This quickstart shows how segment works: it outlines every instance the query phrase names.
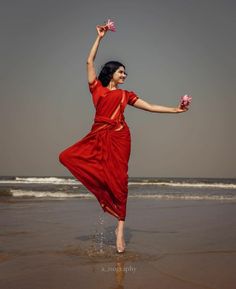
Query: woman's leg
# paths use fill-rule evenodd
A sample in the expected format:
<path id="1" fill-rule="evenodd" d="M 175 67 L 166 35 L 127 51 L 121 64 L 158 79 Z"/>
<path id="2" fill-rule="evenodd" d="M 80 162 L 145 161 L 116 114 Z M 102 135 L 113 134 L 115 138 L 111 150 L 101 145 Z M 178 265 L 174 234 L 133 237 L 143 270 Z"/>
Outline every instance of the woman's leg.
<path id="1" fill-rule="evenodd" d="M 125 249 L 124 231 L 124 227 L 125 221 L 123 221 L 119 220 L 118 223 L 116 230 L 116 243 L 117 251 L 120 253 L 122 253 Z"/>

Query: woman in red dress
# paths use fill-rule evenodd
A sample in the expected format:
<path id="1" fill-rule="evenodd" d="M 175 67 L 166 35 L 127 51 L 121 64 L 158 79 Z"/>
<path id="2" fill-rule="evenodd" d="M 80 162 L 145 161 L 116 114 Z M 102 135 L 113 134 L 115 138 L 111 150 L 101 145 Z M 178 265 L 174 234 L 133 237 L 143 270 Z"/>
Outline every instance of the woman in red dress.
<path id="1" fill-rule="evenodd" d="M 126 207 L 128 192 L 128 163 L 130 155 L 131 144 L 130 131 L 123 114 L 127 104 L 150 112 L 173 113 L 187 112 L 187 108 L 183 109 L 179 107 L 172 108 L 151 104 L 139 98 L 134 92 L 120 89 L 118 85 L 124 83 L 126 77 L 125 66 L 119 62 L 115 61 L 110 61 L 104 65 L 98 77 L 95 71 L 94 62 L 99 45 L 107 30 L 104 25 L 96 27 L 98 35 L 92 47 L 87 60 L 87 71 L 89 88 L 92 95 L 93 103 L 96 109 L 94 121 L 91 130 L 86 136 L 76 143 L 60 153 L 59 158 L 60 162 L 91 192 L 95 195 L 103 210 L 118 219 L 118 224 L 116 230 L 116 244 L 117 252 L 123 253 L 125 249 L 124 232 L 124 225 L 126 214 Z"/>

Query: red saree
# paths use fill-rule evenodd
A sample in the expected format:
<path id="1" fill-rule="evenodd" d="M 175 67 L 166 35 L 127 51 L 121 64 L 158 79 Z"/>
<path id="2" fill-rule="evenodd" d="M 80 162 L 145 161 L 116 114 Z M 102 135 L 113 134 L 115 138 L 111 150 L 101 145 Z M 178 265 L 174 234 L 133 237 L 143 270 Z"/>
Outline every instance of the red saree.
<path id="1" fill-rule="evenodd" d="M 90 132 L 78 142 L 61 152 L 59 156 L 60 161 L 88 190 L 94 194 L 104 211 L 109 213 L 114 216 L 119 220 L 125 220 L 126 214 L 126 207 L 128 192 L 128 163 L 130 155 L 131 143 L 130 131 L 123 114 L 127 104 L 132 105 L 139 98 L 135 93 L 120 89 L 112 90 L 102 86 L 101 82 L 97 78 L 93 83 L 88 85 L 93 98 L 93 102 L 96 109 L 94 121 Z"/>

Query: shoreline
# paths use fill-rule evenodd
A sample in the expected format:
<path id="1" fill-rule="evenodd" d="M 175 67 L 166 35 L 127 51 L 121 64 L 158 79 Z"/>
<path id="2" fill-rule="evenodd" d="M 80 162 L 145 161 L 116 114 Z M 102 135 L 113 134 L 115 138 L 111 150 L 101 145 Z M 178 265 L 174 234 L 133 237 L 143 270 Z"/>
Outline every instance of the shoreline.
<path id="1" fill-rule="evenodd" d="M 116 219 L 103 212 L 96 201 L 91 199 L 57 200 L 33 200 L 10 202 L 0 202 L 0 224 L 2 229 L 0 233 L 1 248 L 0 253 L 0 287 L 6 289 L 31 289 L 44 288 L 48 289 L 101 288 L 144 288 L 151 287 L 161 289 L 169 288 L 182 289 L 208 288 L 221 289 L 234 289 L 236 282 L 235 272 L 236 258 L 236 203 L 232 202 L 171 200 L 147 200 L 130 198 L 127 204 L 127 216 L 125 226 L 126 253 L 121 255 L 115 253 L 115 233 Z"/>

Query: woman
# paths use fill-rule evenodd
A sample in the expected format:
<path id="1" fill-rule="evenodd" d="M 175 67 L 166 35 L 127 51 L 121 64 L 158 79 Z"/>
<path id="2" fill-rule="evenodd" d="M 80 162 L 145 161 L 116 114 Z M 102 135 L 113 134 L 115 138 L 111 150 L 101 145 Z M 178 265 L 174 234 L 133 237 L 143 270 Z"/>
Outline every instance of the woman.
<path id="1" fill-rule="evenodd" d="M 179 113 L 187 111 L 187 108 L 182 109 L 179 107 L 172 108 L 151 104 L 141 99 L 133 92 L 119 89 L 119 85 L 124 83 L 127 75 L 125 71 L 125 66 L 119 62 L 115 61 L 110 61 L 104 65 L 98 77 L 95 71 L 94 62 L 100 42 L 107 32 L 106 25 L 96 27 L 98 35 L 92 47 L 87 60 L 87 72 L 89 88 L 92 95 L 93 101 L 96 111 L 94 123 L 89 133 L 84 138 L 62 152 L 59 157 L 60 162 L 69 169 L 71 173 L 94 194 L 104 211 L 107 212 L 118 219 L 118 224 L 116 230 L 116 247 L 118 253 L 123 253 L 125 249 L 124 232 L 124 226 L 126 214 L 126 207 L 128 192 L 128 163 L 130 155 L 131 144 L 130 131 L 123 114 L 127 104 L 150 112 L 169 113 Z"/>

